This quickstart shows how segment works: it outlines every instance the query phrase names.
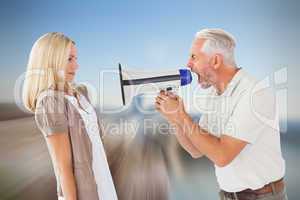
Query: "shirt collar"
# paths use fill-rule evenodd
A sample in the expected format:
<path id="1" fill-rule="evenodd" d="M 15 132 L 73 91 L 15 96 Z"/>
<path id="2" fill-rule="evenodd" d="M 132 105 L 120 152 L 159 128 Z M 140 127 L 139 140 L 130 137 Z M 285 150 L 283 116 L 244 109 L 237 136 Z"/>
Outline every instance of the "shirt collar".
<path id="1" fill-rule="evenodd" d="M 215 90 L 215 94 L 218 96 L 222 97 L 227 96 L 231 96 L 234 90 L 238 85 L 242 78 L 244 77 L 245 73 L 243 69 L 241 68 L 239 68 L 239 69 L 235 74 L 228 84 L 224 92 L 220 95 L 218 95 L 216 89 L 213 90 Z"/>

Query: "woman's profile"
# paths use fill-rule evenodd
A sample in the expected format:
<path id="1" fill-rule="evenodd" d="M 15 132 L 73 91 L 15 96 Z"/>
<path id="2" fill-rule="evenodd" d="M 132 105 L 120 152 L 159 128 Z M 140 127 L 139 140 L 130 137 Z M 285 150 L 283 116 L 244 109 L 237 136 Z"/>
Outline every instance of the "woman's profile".
<path id="1" fill-rule="evenodd" d="M 97 117 L 94 109 L 91 105 L 88 98 L 87 91 L 84 86 L 78 87 L 73 81 L 78 68 L 77 59 L 77 52 L 75 44 L 72 40 L 63 34 L 54 32 L 45 34 L 36 41 L 32 48 L 29 59 L 26 74 L 23 91 L 23 100 L 26 108 L 35 113 L 36 124 L 43 134 L 45 138 L 52 161 L 57 183 L 58 198 L 68 200 L 115 200 L 117 197 L 114 185 L 108 165 L 100 134 Z"/>

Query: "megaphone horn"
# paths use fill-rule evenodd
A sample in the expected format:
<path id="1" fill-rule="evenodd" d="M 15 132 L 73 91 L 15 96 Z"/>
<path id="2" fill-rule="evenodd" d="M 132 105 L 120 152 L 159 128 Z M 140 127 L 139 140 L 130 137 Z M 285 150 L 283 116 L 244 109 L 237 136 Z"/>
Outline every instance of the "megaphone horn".
<path id="1" fill-rule="evenodd" d="M 124 105 L 129 102 L 128 101 L 128 95 L 126 95 L 126 88 L 129 87 L 134 87 L 140 85 L 154 84 L 158 84 L 160 89 L 163 89 L 169 91 L 174 89 L 174 87 L 187 85 L 191 83 L 192 81 L 192 76 L 190 70 L 186 69 L 173 70 L 172 72 L 167 72 L 153 73 L 151 74 L 150 72 L 146 73 L 142 72 L 132 72 L 126 71 L 126 74 L 122 69 L 122 68 L 121 64 L 119 64 L 119 71 L 121 90 L 123 106 Z"/>

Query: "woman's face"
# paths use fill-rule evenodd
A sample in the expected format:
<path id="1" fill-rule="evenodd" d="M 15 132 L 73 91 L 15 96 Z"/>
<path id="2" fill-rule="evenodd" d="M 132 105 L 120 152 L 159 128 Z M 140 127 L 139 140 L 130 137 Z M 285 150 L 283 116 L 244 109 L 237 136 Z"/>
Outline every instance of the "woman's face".
<path id="1" fill-rule="evenodd" d="M 79 66 L 77 62 L 77 50 L 75 45 L 73 44 L 72 43 L 70 54 L 68 58 L 68 62 L 67 66 L 65 70 L 65 80 L 69 82 L 72 82 L 74 79 L 76 72 L 79 67 Z"/>

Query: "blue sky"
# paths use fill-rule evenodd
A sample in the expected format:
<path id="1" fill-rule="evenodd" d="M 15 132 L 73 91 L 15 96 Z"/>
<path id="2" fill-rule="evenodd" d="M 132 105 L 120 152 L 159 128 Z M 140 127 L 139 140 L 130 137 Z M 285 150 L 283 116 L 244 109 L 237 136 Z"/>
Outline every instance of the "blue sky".
<path id="1" fill-rule="evenodd" d="M 300 100 L 300 96 L 297 86 L 299 82 L 300 24 L 300 3 L 296 0 L 288 0 L 218 1 L 160 1 L 156 0 L 150 1 L 76 1 L 72 0 L 60 1 L 56 0 L 46 1 L 19 1 L 14 0 L 1 2 L 0 13 L 1 31 L 0 44 L 0 88 L 2 92 L 0 102 L 13 102 L 13 88 L 16 80 L 25 70 L 29 52 L 35 40 L 44 33 L 56 31 L 64 33 L 74 39 L 78 47 L 80 69 L 77 77 L 77 81 L 87 81 L 99 88 L 99 72 L 104 69 L 117 69 L 117 65 L 120 61 L 125 66 L 142 70 L 160 70 L 184 67 L 188 57 L 190 45 L 195 33 L 202 28 L 223 28 L 232 33 L 237 38 L 237 46 L 236 53 L 237 63 L 251 73 L 261 79 L 272 74 L 277 70 L 286 67 L 288 71 L 288 83 L 282 86 L 288 88 L 288 106 L 290 118 L 300 118 L 297 104 Z M 116 100 L 116 104 L 121 102 L 119 97 L 120 93 L 117 76 L 107 76 L 104 87 L 106 99 Z"/>

